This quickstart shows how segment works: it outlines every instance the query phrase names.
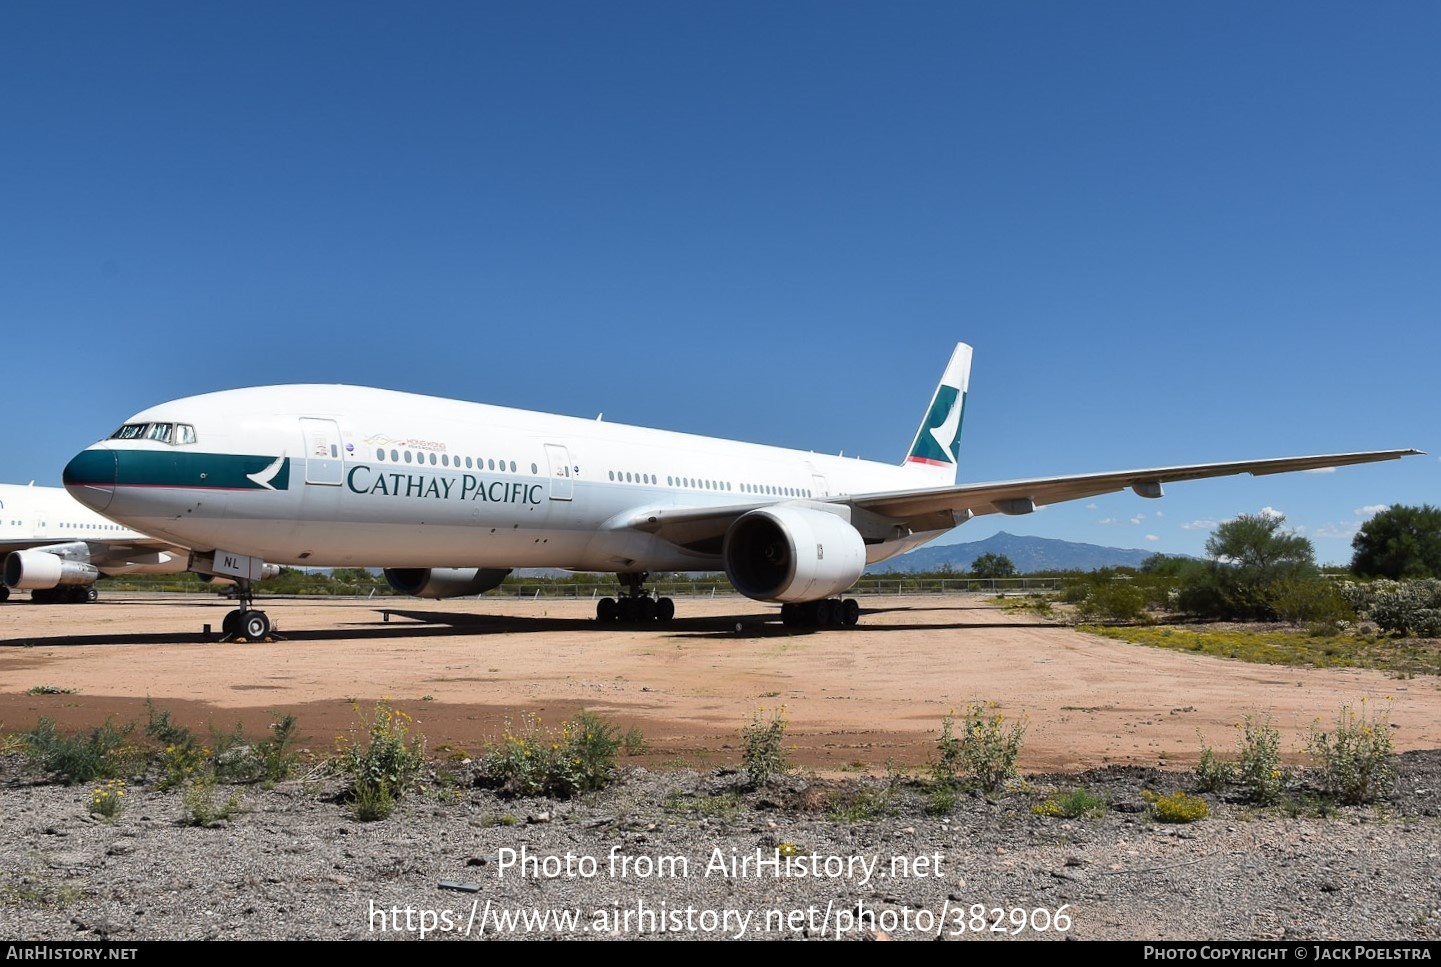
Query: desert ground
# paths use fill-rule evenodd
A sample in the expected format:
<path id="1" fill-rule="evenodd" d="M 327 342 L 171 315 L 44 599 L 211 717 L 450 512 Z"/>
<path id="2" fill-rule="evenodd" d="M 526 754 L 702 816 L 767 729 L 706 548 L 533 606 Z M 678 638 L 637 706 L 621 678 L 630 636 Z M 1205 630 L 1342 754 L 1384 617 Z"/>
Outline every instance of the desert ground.
<path id="1" fill-rule="evenodd" d="M 92 606 L 34 606 L 19 597 L 0 607 L 0 731 L 29 730 L 43 715 L 66 727 L 144 719 L 147 697 L 187 726 L 230 728 L 238 721 L 256 735 L 279 713 L 295 713 L 311 748 L 322 749 L 358 727 L 360 713 L 384 698 L 413 715 L 432 749 L 476 750 L 530 713 L 553 725 L 585 708 L 645 734 L 649 764 L 710 768 L 738 762 L 738 729 L 754 716 L 785 712 L 793 762 L 814 769 L 916 767 L 930 760 L 943 716 L 981 702 L 1027 724 L 1021 770 L 1056 773 L 1116 764 L 1184 768 L 1195 763 L 1203 743 L 1229 751 L 1243 715 L 1269 716 L 1289 757 L 1298 759 L 1313 721 L 1331 719 L 1342 705 L 1388 701 L 1397 751 L 1441 748 L 1441 682 L 1430 676 L 1401 681 L 1379 672 L 1253 665 L 1114 642 L 1005 611 L 981 596 L 863 598 L 860 626 L 821 632 L 783 628 L 775 610 L 740 597 L 678 599 L 678 619 L 648 631 L 596 624 L 591 600 L 485 598 L 449 601 L 289 599 L 264 604 L 285 641 L 222 644 L 205 635 L 233 605 L 221 598 L 110 594 Z"/>

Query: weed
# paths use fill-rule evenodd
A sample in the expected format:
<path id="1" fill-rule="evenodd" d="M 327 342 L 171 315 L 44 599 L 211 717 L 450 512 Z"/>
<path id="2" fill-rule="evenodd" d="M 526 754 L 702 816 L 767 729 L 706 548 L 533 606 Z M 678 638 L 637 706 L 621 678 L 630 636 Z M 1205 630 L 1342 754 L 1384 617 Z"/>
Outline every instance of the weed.
<path id="1" fill-rule="evenodd" d="M 960 799 L 960 795 L 956 787 L 942 783 L 935 783 L 928 789 L 926 797 L 926 812 L 931 815 L 947 815 L 953 812 Z"/>
<path id="2" fill-rule="evenodd" d="M 294 772 L 298 763 L 298 756 L 294 748 L 298 732 L 298 720 L 294 714 L 285 714 L 269 725 L 271 735 L 259 744 L 256 751 L 263 781 L 273 783 L 283 781 Z"/>
<path id="3" fill-rule="evenodd" d="M 762 718 L 763 709 L 758 709 L 751 721 L 741 729 L 743 767 L 750 784 L 754 787 L 765 785 L 790 771 L 790 766 L 782 743 L 788 726 L 784 705 L 767 719 Z"/>
<path id="4" fill-rule="evenodd" d="M 134 722 L 116 727 L 111 720 L 87 732 L 79 732 L 67 735 L 60 732 L 53 721 L 42 717 L 33 731 L 24 734 L 27 754 L 46 771 L 55 775 L 66 785 L 118 778 L 133 771 L 138 765 L 141 758 L 137 749 L 129 743 L 128 737 L 134 728 Z"/>
<path id="5" fill-rule="evenodd" d="M 189 826 L 204 827 L 228 820 L 241 811 L 243 796 L 241 790 L 235 790 L 221 803 L 216 802 L 216 779 L 212 772 L 207 771 L 194 777 L 187 782 L 182 793 L 182 810 L 181 824 Z"/>
<path id="6" fill-rule="evenodd" d="M 620 750 L 627 757 L 643 755 L 649 751 L 649 747 L 639 727 L 633 726 L 619 736 Z"/>
<path id="7" fill-rule="evenodd" d="M 1272 805 L 1279 801 L 1290 779 L 1289 771 L 1282 767 L 1279 749 L 1280 738 L 1278 730 L 1271 726 L 1269 717 L 1258 721 L 1254 715 L 1247 714 L 1238 726 L 1242 731 L 1236 767 L 1237 782 L 1245 788 L 1252 801 L 1264 805 Z"/>
<path id="8" fill-rule="evenodd" d="M 1212 748 L 1204 743 L 1204 736 L 1202 736 L 1203 743 L 1199 761 L 1196 770 L 1198 780 L 1203 790 L 1211 792 L 1220 792 L 1236 781 L 1236 767 L 1234 763 L 1217 755 Z"/>
<path id="9" fill-rule="evenodd" d="M 1395 782 L 1394 751 L 1390 732 L 1389 709 L 1367 711 L 1364 698 L 1359 713 L 1349 705 L 1342 706 L 1330 732 L 1323 731 L 1318 724 L 1313 722 L 1307 748 L 1317 764 L 1321 783 L 1326 792 L 1343 803 L 1356 804 L 1372 802 L 1389 794 Z"/>
<path id="10" fill-rule="evenodd" d="M 1052 796 L 1032 806 L 1033 814 L 1044 817 L 1062 818 L 1099 817 L 1107 811 L 1109 805 L 1105 799 L 1083 788 L 1078 788 L 1068 792 Z"/>
<path id="11" fill-rule="evenodd" d="M 1024 722 L 1013 722 L 1008 726 L 1002 712 L 994 711 L 995 705 L 972 704 L 968 709 L 962 723 L 962 734 L 956 736 L 953 716 L 947 715 L 943 720 L 938 745 L 939 759 L 932 771 L 936 785 L 976 789 L 989 797 L 1000 791 L 1016 774 L 1016 764 L 1025 730 Z"/>
<path id="12" fill-rule="evenodd" d="M 492 814 L 482 818 L 479 824 L 484 828 L 499 826 L 509 827 L 517 824 L 517 817 L 511 814 Z"/>
<path id="13" fill-rule="evenodd" d="M 740 813 L 742 802 L 740 795 L 734 792 L 727 792 L 702 796 L 689 796 L 683 793 L 675 792 L 665 798 L 663 808 L 668 812 L 689 814 L 693 813 L 702 817 L 726 819 L 733 818 Z"/>
<path id="14" fill-rule="evenodd" d="M 1206 818 L 1209 814 L 1209 806 L 1203 798 L 1178 791 L 1168 796 L 1162 796 L 1149 790 L 1143 790 L 1142 797 L 1148 805 L 1148 812 L 1156 821 L 1164 823 L 1190 823 Z"/>
<path id="15" fill-rule="evenodd" d="M 51 695 L 72 694 L 76 692 L 76 688 L 65 687 L 50 685 L 36 685 L 27 690 L 26 694 L 32 696 Z"/>
<path id="16" fill-rule="evenodd" d="M 106 818 L 114 818 L 124 809 L 125 781 L 113 778 L 94 790 L 91 798 L 90 813 Z"/>
<path id="17" fill-rule="evenodd" d="M 530 712 L 524 717 L 522 729 L 517 733 L 509 724 L 500 741 L 489 745 L 480 760 L 480 772 L 509 795 L 542 795 L 566 798 L 605 787 L 615 767 L 617 753 L 625 745 L 645 744 L 643 738 L 634 728 L 622 738 L 615 727 L 598 715 L 582 710 L 573 721 L 564 722 L 558 733 L 544 734 L 539 718 Z"/>
<path id="18" fill-rule="evenodd" d="M 424 766 L 425 740 L 423 735 L 410 735 L 411 717 L 384 700 L 377 703 L 371 720 L 367 723 L 363 714 L 356 710 L 365 728 L 365 739 L 347 743 L 341 755 L 341 766 L 351 779 L 350 801 L 356 818 L 366 821 L 386 818 L 394 808 L 394 801 L 416 784 Z"/>
<path id="19" fill-rule="evenodd" d="M 894 767 L 893 762 L 887 762 L 887 778 L 881 783 L 862 782 L 851 792 L 832 804 L 829 813 L 831 819 L 838 822 L 857 823 L 891 815 L 896 811 L 895 801 L 904 775 Z"/>

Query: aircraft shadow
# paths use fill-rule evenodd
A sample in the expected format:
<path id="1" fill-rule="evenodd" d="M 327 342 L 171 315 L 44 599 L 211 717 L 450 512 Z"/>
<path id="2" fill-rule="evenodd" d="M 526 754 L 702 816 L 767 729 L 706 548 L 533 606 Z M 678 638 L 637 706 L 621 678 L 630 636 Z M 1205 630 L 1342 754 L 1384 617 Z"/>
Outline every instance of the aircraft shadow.
<path id="1" fill-rule="evenodd" d="M 587 631 L 606 634 L 627 630 L 653 632 L 672 638 L 702 640 L 791 638 L 821 633 L 844 633 L 850 629 L 785 627 L 777 614 L 749 613 L 674 619 L 665 625 L 637 626 L 598 623 L 593 618 L 566 618 L 486 615 L 482 614 L 379 608 L 375 620 L 339 623 L 333 628 L 285 630 L 283 608 L 272 613 L 282 623 L 275 632 L 280 640 L 294 642 L 374 641 Z M 118 634 L 65 634 L 0 640 L 0 648 L 59 647 L 97 647 L 154 644 L 220 645 L 219 624 L 214 623 L 209 637 L 200 630 Z M 958 631 L 970 629 L 1036 628 L 1055 627 L 1048 622 L 951 622 L 920 621 L 884 625 L 885 631 Z M 862 629 L 866 614 L 977 610 L 982 609 L 932 608 L 879 608 L 862 610 Z"/>

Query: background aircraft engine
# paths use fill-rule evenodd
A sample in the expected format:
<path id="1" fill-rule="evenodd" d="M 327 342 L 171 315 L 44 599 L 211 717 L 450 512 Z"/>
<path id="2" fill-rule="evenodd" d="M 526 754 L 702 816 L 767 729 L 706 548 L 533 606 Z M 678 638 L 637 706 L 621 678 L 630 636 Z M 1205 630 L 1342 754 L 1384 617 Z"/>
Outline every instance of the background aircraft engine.
<path id="1" fill-rule="evenodd" d="M 800 602 L 820 600 L 847 590 L 863 572 L 866 562 L 863 538 L 847 521 L 832 513 L 791 506 L 778 506 L 751 511 L 735 521 L 725 536 L 723 558 L 727 576 L 741 593 L 758 600 Z"/>
<path id="2" fill-rule="evenodd" d="M 4 564 L 4 583 L 12 589 L 50 589 L 64 585 L 86 585 L 95 583 L 100 576 L 97 567 L 85 562 L 69 559 L 42 551 L 29 550 L 12 552 L 6 558 Z"/>
<path id="3" fill-rule="evenodd" d="M 412 596 L 438 599 L 483 593 L 499 586 L 511 569 L 392 568 L 383 570 L 388 583 L 397 592 Z"/>

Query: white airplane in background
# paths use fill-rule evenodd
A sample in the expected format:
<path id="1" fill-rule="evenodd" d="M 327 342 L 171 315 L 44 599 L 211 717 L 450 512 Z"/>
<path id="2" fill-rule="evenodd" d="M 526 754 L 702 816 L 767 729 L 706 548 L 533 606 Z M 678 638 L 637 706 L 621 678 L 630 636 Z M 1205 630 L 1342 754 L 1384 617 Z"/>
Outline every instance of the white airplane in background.
<path id="1" fill-rule="evenodd" d="M 64 484 L 78 500 L 114 520 L 191 549 L 190 569 L 238 581 L 243 605 L 225 618 L 228 635 L 262 639 L 271 629 L 269 617 L 251 607 L 250 586 L 264 562 L 306 566 L 381 566 L 397 591 L 439 599 L 493 589 L 513 567 L 552 567 L 617 573 L 627 592 L 597 603 L 598 620 L 667 620 L 675 605 L 643 589 L 648 572 L 724 570 L 738 591 L 756 600 L 779 602 L 787 625 L 855 624 L 858 602 L 836 599 L 872 564 L 921 545 L 979 514 L 1026 514 L 1041 505 L 1129 489 L 1143 497 L 1161 497 L 1163 483 L 1243 473 L 1266 474 L 1396 459 L 1420 451 L 1394 450 L 1146 469 L 956 486 L 955 482 L 972 348 L 960 343 L 952 356 L 905 460 L 898 466 L 665 431 L 376 389 L 337 385 L 290 385 L 222 391 L 165 403 L 135 414 L 111 436 L 77 455 L 64 470 Z"/>
<path id="2" fill-rule="evenodd" d="M 134 573 L 161 574 L 185 572 L 190 551 L 170 543 L 154 539 L 105 518 L 75 500 L 63 488 L 0 484 L 0 555 L 4 555 L 0 601 L 8 599 L 11 590 L 28 589 L 36 603 L 87 603 L 97 600 L 96 581 L 102 576 Z"/>

